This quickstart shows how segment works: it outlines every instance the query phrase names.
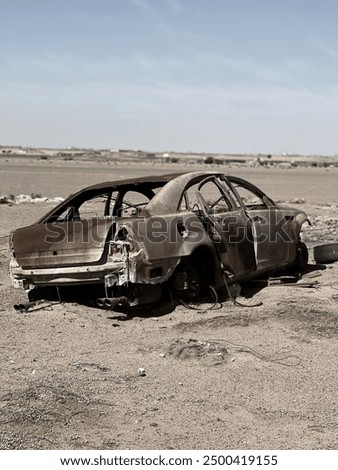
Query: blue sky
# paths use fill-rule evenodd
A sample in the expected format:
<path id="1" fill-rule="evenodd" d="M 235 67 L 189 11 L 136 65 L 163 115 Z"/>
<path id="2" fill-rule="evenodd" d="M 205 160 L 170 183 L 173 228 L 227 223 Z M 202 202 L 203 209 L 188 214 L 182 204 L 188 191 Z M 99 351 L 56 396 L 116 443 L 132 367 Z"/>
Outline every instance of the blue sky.
<path id="1" fill-rule="evenodd" d="M 152 151 L 178 151 L 240 153 L 289 153 L 338 155 L 338 0 L 0 0 L 0 144 L 59 147 L 134 148 Z"/>

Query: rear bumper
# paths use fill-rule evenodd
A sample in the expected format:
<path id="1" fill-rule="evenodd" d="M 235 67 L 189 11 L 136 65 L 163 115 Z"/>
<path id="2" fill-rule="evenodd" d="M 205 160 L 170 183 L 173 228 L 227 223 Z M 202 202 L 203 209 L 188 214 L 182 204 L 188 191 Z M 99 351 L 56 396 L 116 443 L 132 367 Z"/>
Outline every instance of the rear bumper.
<path id="1" fill-rule="evenodd" d="M 125 259 L 119 259 L 111 260 L 101 265 L 91 265 L 62 267 L 34 268 L 24 269 L 19 265 L 14 257 L 11 258 L 10 265 L 10 274 L 13 287 L 26 290 L 36 286 L 55 286 L 102 283 L 109 287 L 126 285 L 127 283 L 134 284 L 159 284 L 165 282 L 171 275 L 179 262 L 180 258 L 161 259 L 151 262 L 145 258 L 144 253 L 140 250 L 134 254 L 130 255 Z"/>
<path id="2" fill-rule="evenodd" d="M 51 268 L 29 269 L 23 270 L 13 258 L 10 263 L 10 274 L 13 287 L 27 289 L 29 285 L 34 286 L 43 286 L 50 285 L 55 286 L 62 285 L 81 284 L 96 283 L 100 282 L 104 283 L 107 276 L 112 275 L 112 273 L 116 273 L 116 281 L 118 278 L 118 274 L 123 276 L 123 272 L 125 269 L 125 265 L 123 262 L 119 263 L 107 263 L 103 265 L 89 266 L 73 267 Z"/>

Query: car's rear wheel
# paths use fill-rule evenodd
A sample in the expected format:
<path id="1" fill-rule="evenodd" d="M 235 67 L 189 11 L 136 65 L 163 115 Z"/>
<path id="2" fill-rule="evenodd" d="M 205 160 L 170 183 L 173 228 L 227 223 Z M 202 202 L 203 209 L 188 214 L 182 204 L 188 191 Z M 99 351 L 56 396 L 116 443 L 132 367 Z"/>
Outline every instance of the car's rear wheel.
<path id="1" fill-rule="evenodd" d="M 180 264 L 172 278 L 172 291 L 177 298 L 180 298 L 186 302 L 194 302 L 203 301 L 210 293 L 210 286 L 213 286 L 214 282 L 214 265 L 211 254 L 202 248 L 187 258 L 183 258 Z"/>
<path id="2" fill-rule="evenodd" d="M 314 258 L 317 264 L 325 264 L 332 263 L 336 261 L 338 261 L 338 243 L 332 243 L 330 244 L 315 246 L 313 251 L 314 253 Z"/>

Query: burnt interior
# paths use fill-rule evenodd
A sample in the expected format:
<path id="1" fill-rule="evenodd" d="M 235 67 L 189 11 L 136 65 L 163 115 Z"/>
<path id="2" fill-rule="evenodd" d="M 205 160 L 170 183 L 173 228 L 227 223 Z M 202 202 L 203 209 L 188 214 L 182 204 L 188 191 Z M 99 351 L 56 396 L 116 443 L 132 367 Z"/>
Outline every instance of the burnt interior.
<path id="1" fill-rule="evenodd" d="M 166 184 L 167 180 L 155 181 L 118 185 L 118 186 L 111 185 L 106 187 L 98 187 L 90 188 L 68 199 L 45 217 L 38 222 L 42 223 L 67 222 L 86 219 L 96 217 L 119 217 L 138 216 L 146 205 L 155 195 L 158 190 Z M 84 208 L 90 200 L 91 207 Z"/>

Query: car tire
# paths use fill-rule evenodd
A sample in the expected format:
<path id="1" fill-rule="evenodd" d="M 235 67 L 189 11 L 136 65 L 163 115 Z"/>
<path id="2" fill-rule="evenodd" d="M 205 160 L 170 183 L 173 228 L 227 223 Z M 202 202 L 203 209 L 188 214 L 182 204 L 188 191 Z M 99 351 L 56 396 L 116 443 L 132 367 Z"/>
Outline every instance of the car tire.
<path id="1" fill-rule="evenodd" d="M 322 245 L 318 246 L 315 246 L 313 251 L 314 255 L 314 258 L 317 264 L 325 264 L 332 263 L 336 261 L 338 261 L 338 243 L 333 243 L 331 244 Z"/>

